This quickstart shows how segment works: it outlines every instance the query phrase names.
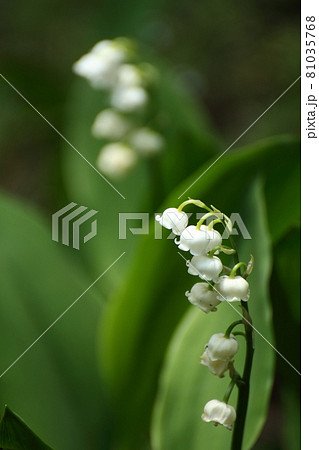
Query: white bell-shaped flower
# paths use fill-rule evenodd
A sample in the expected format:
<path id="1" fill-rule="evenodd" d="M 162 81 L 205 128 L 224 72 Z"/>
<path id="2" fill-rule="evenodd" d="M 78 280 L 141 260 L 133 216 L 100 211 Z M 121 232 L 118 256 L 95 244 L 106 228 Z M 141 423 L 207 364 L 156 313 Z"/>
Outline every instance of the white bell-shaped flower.
<path id="1" fill-rule="evenodd" d="M 92 134 L 97 138 L 101 138 L 113 140 L 118 140 L 122 139 L 125 135 L 130 130 L 131 126 L 130 122 L 119 113 L 112 109 L 105 109 L 99 113 L 96 117 L 92 126 Z"/>
<path id="2" fill-rule="evenodd" d="M 141 72 L 138 68 L 138 67 L 132 64 L 124 64 L 119 67 L 118 71 L 117 84 L 125 87 L 130 86 L 137 86 L 142 84 L 143 80 Z"/>
<path id="3" fill-rule="evenodd" d="M 136 130 L 131 133 L 129 139 L 130 144 L 136 151 L 144 156 L 149 157 L 155 156 L 162 151 L 164 144 L 164 140 L 162 136 L 158 133 L 149 128 L 145 127 Z"/>
<path id="4" fill-rule="evenodd" d="M 210 257 L 206 255 L 199 256 L 193 256 L 192 261 L 187 261 L 188 271 L 189 274 L 197 276 L 205 280 L 217 282 L 220 274 L 223 268 L 223 265 L 220 259 L 216 256 Z"/>
<path id="5" fill-rule="evenodd" d="M 203 312 L 208 313 L 217 310 L 217 307 L 220 303 L 216 296 L 216 291 L 212 290 L 210 285 L 207 283 L 201 282 L 203 283 L 197 283 L 192 287 L 190 293 L 188 290 L 185 294 L 190 302 L 194 305 L 199 307 Z"/>
<path id="6" fill-rule="evenodd" d="M 239 276 L 235 276 L 234 278 L 225 275 L 219 278 L 218 282 L 216 283 L 217 297 L 221 302 L 225 300 L 231 302 L 243 300 L 244 301 L 248 301 L 250 294 L 249 285 L 247 281 L 243 277 Z"/>
<path id="7" fill-rule="evenodd" d="M 128 56 L 128 53 L 126 45 L 118 40 L 103 40 L 96 43 L 91 50 L 91 53 L 96 54 L 103 57 L 111 63 L 119 65 L 119 64 L 123 63 Z"/>
<path id="8" fill-rule="evenodd" d="M 234 335 L 230 334 L 229 338 L 225 337 L 225 333 L 217 333 L 212 335 L 206 347 L 207 353 L 211 361 L 217 360 L 226 361 L 230 361 L 235 355 L 238 351 L 238 343 Z"/>
<path id="9" fill-rule="evenodd" d="M 113 178 L 118 179 L 122 178 L 130 172 L 137 162 L 137 157 L 135 153 L 132 149 L 121 143 L 113 143 L 107 145 L 103 147 L 98 158 L 97 163 L 99 169 L 105 174 Z"/>
<path id="10" fill-rule="evenodd" d="M 220 401 L 214 399 L 205 404 L 204 411 L 201 417 L 206 422 L 212 422 L 216 425 L 220 424 L 227 428 L 227 429 L 232 430 L 232 426 L 236 419 L 236 411 L 232 406 Z"/>
<path id="11" fill-rule="evenodd" d="M 169 208 L 164 211 L 162 215 L 156 215 L 155 219 L 164 227 L 172 230 L 175 235 L 180 235 L 186 227 L 188 223 L 188 217 L 186 213 L 182 211 L 180 211 L 176 208 Z"/>
<path id="12" fill-rule="evenodd" d="M 203 225 L 202 224 L 198 230 L 195 225 L 190 225 L 182 233 L 179 241 L 175 240 L 175 242 L 181 250 L 186 251 L 190 251 L 191 255 L 197 256 L 206 254 L 212 250 L 212 249 L 221 245 L 222 239 L 220 235 L 217 231 L 213 230 L 207 230 L 207 226 Z"/>
<path id="13" fill-rule="evenodd" d="M 212 373 L 217 376 L 221 378 L 223 378 L 226 371 L 228 370 L 229 366 L 229 361 L 217 360 L 211 360 L 211 359 L 206 349 L 202 356 L 201 357 L 201 364 L 207 366 L 211 372 Z"/>
<path id="14" fill-rule="evenodd" d="M 222 243 L 222 237 L 219 232 L 213 229 L 208 229 L 208 226 L 203 224 L 204 225 L 201 225 L 200 229 L 205 231 L 208 233 L 210 241 L 209 251 L 213 250 L 212 249 L 217 247 L 221 245 Z"/>
<path id="15" fill-rule="evenodd" d="M 118 109 L 123 112 L 130 113 L 134 112 L 144 107 L 148 100 L 148 95 L 146 91 L 143 87 L 139 86 L 130 86 L 124 87 L 120 86 L 115 88 L 111 96 L 111 102 L 112 106 Z"/>
<path id="16" fill-rule="evenodd" d="M 82 56 L 79 60 L 74 63 L 73 68 L 75 73 L 87 79 L 93 87 L 100 89 L 108 89 L 114 86 L 117 79 L 117 72 L 120 64 L 124 61 L 127 56 L 127 51 L 124 45 L 118 42 L 109 40 L 105 40 L 96 44 L 89 53 Z"/>

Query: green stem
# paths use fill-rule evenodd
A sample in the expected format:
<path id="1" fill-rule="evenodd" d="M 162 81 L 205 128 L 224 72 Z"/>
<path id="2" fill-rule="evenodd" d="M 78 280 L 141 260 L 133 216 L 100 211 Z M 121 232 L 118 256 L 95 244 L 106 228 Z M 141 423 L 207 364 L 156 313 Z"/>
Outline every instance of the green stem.
<path id="1" fill-rule="evenodd" d="M 209 212 L 205 214 L 198 222 L 196 226 L 196 229 L 200 229 L 200 227 L 206 220 L 208 218 L 213 215 L 215 214 L 213 212 Z"/>
<path id="2" fill-rule="evenodd" d="M 233 333 L 234 335 L 235 336 L 239 335 L 245 337 L 246 339 L 246 334 L 244 332 L 238 331 L 236 331 Z"/>
<path id="3" fill-rule="evenodd" d="M 227 329 L 224 336 L 227 338 L 229 338 L 230 335 L 232 330 L 233 330 L 233 328 L 240 324 L 243 324 L 243 320 L 239 320 L 234 322 L 227 328 Z"/>
<path id="4" fill-rule="evenodd" d="M 232 443 L 231 450 L 241 450 L 243 440 L 245 424 L 247 414 L 250 386 L 250 377 L 251 373 L 254 349 L 253 334 L 252 322 L 249 313 L 247 303 L 242 301 L 241 303 L 243 310 L 244 321 L 246 337 L 246 353 L 243 377 L 242 376 L 243 383 L 238 388 L 239 391 L 237 405 L 237 417 L 235 423 L 232 439 Z"/>
<path id="5" fill-rule="evenodd" d="M 230 278 L 234 278 L 236 275 L 237 270 L 241 267 L 245 267 L 245 270 L 247 266 L 244 262 L 240 262 L 236 264 L 231 271 L 231 272 L 229 276 Z"/>
<path id="6" fill-rule="evenodd" d="M 207 230 L 211 231 L 214 226 L 214 225 L 218 223 L 222 223 L 224 225 L 223 221 L 220 219 L 216 219 L 212 221 L 208 224 L 207 229 Z M 216 213 L 212 213 L 215 215 L 216 215 Z"/>
<path id="7" fill-rule="evenodd" d="M 212 212 L 212 211 L 209 207 L 199 200 L 191 199 L 184 201 L 183 203 L 179 205 L 178 210 L 178 211 L 182 211 L 184 207 L 190 204 L 194 204 L 194 205 L 207 210 L 210 212 Z"/>
<path id="8" fill-rule="evenodd" d="M 254 350 L 254 344 L 252 320 L 249 314 L 249 310 L 247 302 L 241 301 L 241 304 L 243 312 L 243 322 L 245 327 L 246 343 L 246 354 L 244 368 L 242 379 L 243 383 L 238 386 L 238 396 L 236 412 L 237 416 L 234 426 L 232 441 L 231 450 L 241 450 L 243 440 L 245 424 L 247 414 L 250 386 L 250 378 L 252 366 Z M 237 252 L 233 255 L 235 264 L 239 264 L 239 258 L 235 242 L 231 234 L 229 236 L 229 240 L 232 246 Z"/>
<path id="9" fill-rule="evenodd" d="M 229 235 L 229 240 L 231 245 L 230 245 L 235 251 L 236 249 L 236 253 L 233 254 L 233 257 L 236 265 L 237 264 L 240 262 L 239 259 L 236 245 L 234 240 L 232 236 L 233 235 Z"/>
<path id="10" fill-rule="evenodd" d="M 235 387 L 236 383 L 236 378 L 233 378 L 227 388 L 224 396 L 223 401 L 224 402 L 227 404 L 228 402 L 233 389 Z"/>

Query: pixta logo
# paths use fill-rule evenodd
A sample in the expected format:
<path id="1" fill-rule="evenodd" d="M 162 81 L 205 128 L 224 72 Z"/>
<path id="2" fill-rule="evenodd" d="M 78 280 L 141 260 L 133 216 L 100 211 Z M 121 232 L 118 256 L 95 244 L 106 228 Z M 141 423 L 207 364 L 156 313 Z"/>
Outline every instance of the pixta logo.
<path id="1" fill-rule="evenodd" d="M 156 220 L 152 221 L 153 216 L 148 213 L 119 213 L 119 239 L 127 239 L 128 230 L 132 235 L 147 235 L 150 231 L 150 223 L 152 223 L 154 227 L 154 239 L 163 239 L 163 227 Z M 226 227 L 222 235 L 222 239 L 228 239 L 230 235 L 237 235 L 241 234 L 244 239 L 251 239 L 251 236 L 242 219 L 239 213 L 232 213 L 230 216 L 230 220 L 232 224 L 232 229 L 230 232 Z M 196 215 L 192 213 L 187 213 L 188 218 L 196 217 L 196 220 L 200 220 L 204 215 L 203 213 L 196 213 Z M 176 235 L 172 232 L 166 236 L 164 232 L 165 239 L 175 239 Z M 137 226 L 129 227 L 128 224 L 131 220 Z M 210 220 L 210 218 L 206 222 L 207 226 Z M 216 213 L 216 217 L 218 217 L 218 213 Z M 186 235 L 184 239 L 188 239 Z M 159 214 L 155 214 L 156 217 Z M 191 235 L 189 239 L 192 239 Z"/>
<path id="2" fill-rule="evenodd" d="M 72 202 L 52 215 L 52 240 L 56 241 L 68 246 L 71 245 L 75 249 L 80 249 L 81 228 L 84 229 L 86 224 L 90 224 L 90 231 L 84 235 L 81 242 L 85 243 L 97 235 L 97 220 L 92 218 L 99 212 L 95 210 L 88 210 L 88 208 L 84 206 L 78 206 L 76 203 Z"/>

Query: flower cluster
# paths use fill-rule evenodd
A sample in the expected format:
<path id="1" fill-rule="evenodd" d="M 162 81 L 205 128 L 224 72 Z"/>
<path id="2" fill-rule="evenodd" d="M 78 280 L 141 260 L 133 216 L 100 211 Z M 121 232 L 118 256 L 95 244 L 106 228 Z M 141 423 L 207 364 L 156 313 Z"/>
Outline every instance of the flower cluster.
<path id="1" fill-rule="evenodd" d="M 250 295 L 249 285 L 246 279 L 252 269 L 252 261 L 247 265 L 237 260 L 234 268 L 229 268 L 224 265 L 221 258 L 221 254 L 236 255 L 237 259 L 237 252 L 231 239 L 231 246 L 224 245 L 222 236 L 214 227 L 218 222 L 226 229 L 231 232 L 232 226 L 229 218 L 214 207 L 209 207 L 199 200 L 190 199 L 176 208 L 167 208 L 161 216 L 156 216 L 156 220 L 164 227 L 171 230 L 176 235 L 175 242 L 180 250 L 187 251 L 192 255 L 191 259 L 186 261 L 189 275 L 197 276 L 203 281 L 195 283 L 186 295 L 190 303 L 196 306 L 206 313 L 215 312 L 218 306 L 223 302 L 247 302 Z M 221 424 L 230 430 L 236 418 L 236 410 L 227 403 L 233 387 L 241 382 L 241 378 L 234 368 L 233 359 L 237 352 L 239 347 L 235 332 L 230 333 L 237 325 L 244 324 L 243 319 L 231 324 L 225 333 L 216 333 L 211 336 L 201 357 L 201 364 L 208 367 L 211 373 L 220 378 L 224 377 L 228 370 L 231 378 L 230 387 L 226 393 L 223 402 L 216 400 L 211 400 L 206 404 L 202 418 L 206 422 L 212 422 L 216 424 Z M 207 211 L 196 225 L 189 225 L 188 216 L 182 209 L 189 204 L 195 205 Z M 244 265 L 245 271 L 244 275 L 238 275 L 237 271 Z M 209 224 L 204 223 L 210 218 Z"/>
<path id="2" fill-rule="evenodd" d="M 119 38 L 112 40 L 104 40 L 97 43 L 88 53 L 84 55 L 73 65 L 73 69 L 76 74 L 86 79 L 94 89 L 102 90 L 106 95 L 107 107 L 96 116 L 92 126 L 92 135 L 97 138 L 108 141 L 102 148 L 97 160 L 97 165 L 102 172 L 113 178 L 121 178 L 128 174 L 137 164 L 139 157 L 153 157 L 160 153 L 164 146 L 164 139 L 160 133 L 146 125 L 149 121 L 147 114 L 147 108 L 150 103 L 150 89 L 156 78 L 156 69 L 149 64 L 136 62 L 138 59 L 132 42 L 127 39 Z"/>
<path id="3" fill-rule="evenodd" d="M 224 222 L 227 227 L 231 226 L 229 219 L 224 215 L 222 215 L 223 219 L 218 218 L 205 225 L 204 221 L 209 218 L 220 217 L 221 213 L 215 208 L 211 209 L 205 206 L 210 211 L 195 225 L 188 225 L 188 216 L 182 209 L 190 203 L 197 205 L 202 205 L 202 201 L 190 200 L 183 203 L 177 208 L 169 208 L 165 210 L 161 216 L 156 216 L 156 220 L 164 227 L 170 230 L 179 237 L 174 240 L 180 250 L 190 252 L 192 258 L 186 262 L 189 274 L 199 277 L 206 282 L 196 283 L 186 294 L 189 301 L 207 313 L 212 311 L 216 311 L 216 307 L 225 300 L 229 302 L 241 301 L 248 301 L 250 293 L 249 285 L 245 278 L 235 275 L 239 267 L 235 266 L 228 274 L 221 274 L 225 269 L 219 255 L 224 252 L 228 254 L 235 253 L 234 249 L 222 245 L 222 237 L 220 233 L 212 227 L 219 222 Z"/>

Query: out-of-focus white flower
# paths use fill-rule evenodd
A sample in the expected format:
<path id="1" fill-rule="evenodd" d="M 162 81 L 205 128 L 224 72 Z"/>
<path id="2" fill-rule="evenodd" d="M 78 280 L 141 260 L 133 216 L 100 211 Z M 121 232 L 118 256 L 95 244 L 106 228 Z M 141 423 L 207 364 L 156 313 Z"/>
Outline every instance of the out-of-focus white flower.
<path id="1" fill-rule="evenodd" d="M 216 360 L 229 361 L 234 357 L 238 350 L 238 343 L 234 335 L 230 334 L 229 338 L 225 337 L 225 333 L 217 333 L 212 335 L 206 347 L 207 354 L 212 361 Z"/>
<path id="2" fill-rule="evenodd" d="M 216 308 L 220 303 L 216 296 L 216 292 L 212 289 L 208 283 L 200 282 L 202 283 L 196 283 L 192 288 L 190 292 L 188 290 L 185 294 L 190 302 L 194 305 L 199 307 L 203 311 L 207 313 L 218 310 Z"/>
<path id="3" fill-rule="evenodd" d="M 192 261 L 187 261 L 188 271 L 189 274 L 197 276 L 205 280 L 217 282 L 219 275 L 223 268 L 223 265 L 220 259 L 216 256 L 210 257 L 206 255 L 199 256 L 193 256 Z"/>
<path id="4" fill-rule="evenodd" d="M 226 371 L 228 370 L 229 366 L 229 361 L 217 360 L 211 360 L 207 352 L 207 350 L 205 350 L 205 351 L 201 357 L 201 364 L 207 366 L 211 372 L 213 374 L 219 377 L 219 378 L 223 378 Z"/>
<path id="5" fill-rule="evenodd" d="M 175 208 L 169 208 L 164 211 L 162 215 L 157 215 L 155 218 L 162 226 L 173 231 L 173 234 L 180 235 L 187 225 L 188 223 L 188 217 L 186 213 Z"/>
<path id="6" fill-rule="evenodd" d="M 217 298 L 221 301 L 225 300 L 231 302 L 243 300 L 244 301 L 248 301 L 250 295 L 249 284 L 245 279 L 240 276 L 236 276 L 233 278 L 225 275 L 225 276 L 220 277 L 216 285 L 217 294 Z"/>
<path id="7" fill-rule="evenodd" d="M 129 139 L 132 146 L 137 151 L 144 156 L 149 157 L 153 156 L 159 153 L 163 148 L 164 144 L 164 140 L 162 136 L 158 133 L 149 128 L 145 127 L 136 130 L 131 134 Z"/>
<path id="8" fill-rule="evenodd" d="M 214 399 L 205 404 L 204 411 L 201 417 L 206 422 L 212 422 L 216 425 L 220 424 L 230 430 L 232 429 L 232 426 L 236 419 L 236 411 L 232 406 L 220 401 Z"/>
<path id="9" fill-rule="evenodd" d="M 120 87 L 134 86 L 138 86 L 143 84 L 143 78 L 141 72 L 138 68 L 138 67 L 132 64 L 124 64 L 119 67 L 118 72 L 117 83 L 122 86 Z"/>
<path id="10" fill-rule="evenodd" d="M 103 147 L 99 155 L 97 163 L 99 169 L 105 174 L 113 178 L 122 178 L 136 165 L 137 161 L 137 157 L 135 152 L 129 147 L 121 143 L 113 143 L 107 145 Z"/>
<path id="11" fill-rule="evenodd" d="M 116 39 L 114 40 L 103 40 L 96 43 L 91 50 L 91 53 L 97 54 L 106 58 L 111 62 L 119 64 L 124 62 L 128 55 L 127 48 L 123 43 Z"/>
<path id="12" fill-rule="evenodd" d="M 97 43 L 90 52 L 82 56 L 79 60 L 74 63 L 73 68 L 75 73 L 87 79 L 93 87 L 100 89 L 108 89 L 114 86 L 117 79 L 117 74 L 119 66 L 125 59 L 127 56 L 127 51 L 124 45 L 120 42 L 108 40 L 104 40 Z"/>
<path id="13" fill-rule="evenodd" d="M 127 87 L 116 87 L 113 92 L 111 96 L 111 102 L 112 106 L 124 112 L 130 113 L 143 108 L 146 104 L 148 100 L 148 95 L 146 91 L 143 87 L 137 86 L 129 86 Z"/>
<path id="14" fill-rule="evenodd" d="M 92 133 L 95 137 L 99 138 L 103 138 L 113 140 L 118 140 L 122 139 L 124 135 L 128 132 L 131 127 L 130 122 L 120 114 L 112 109 L 105 109 L 99 113 L 96 117 L 94 122 L 92 126 Z"/>
<path id="15" fill-rule="evenodd" d="M 186 251 L 190 251 L 191 255 L 197 256 L 206 254 L 215 248 L 221 245 L 222 239 L 220 235 L 217 231 L 213 230 L 207 230 L 207 226 L 203 225 L 202 224 L 198 230 L 195 225 L 191 225 L 186 228 L 182 233 L 179 241 L 175 240 L 175 242 L 181 250 Z"/>

